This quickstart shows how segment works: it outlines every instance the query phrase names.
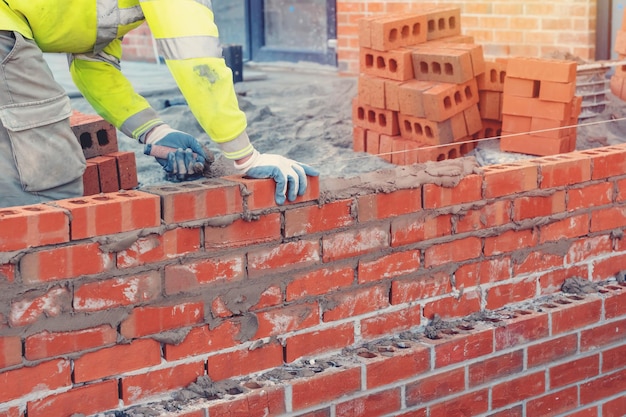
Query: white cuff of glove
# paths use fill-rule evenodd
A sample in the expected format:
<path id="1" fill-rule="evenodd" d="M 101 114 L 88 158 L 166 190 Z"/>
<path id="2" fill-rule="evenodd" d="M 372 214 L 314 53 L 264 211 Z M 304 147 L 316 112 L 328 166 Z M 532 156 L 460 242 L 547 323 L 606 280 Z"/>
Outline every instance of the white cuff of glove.
<path id="1" fill-rule="evenodd" d="M 173 129 L 167 124 L 162 124 L 155 127 L 147 133 L 146 138 L 145 144 L 153 144 L 162 139 L 167 135 L 171 133 L 178 132 L 177 130 Z"/>
<path id="2" fill-rule="evenodd" d="M 248 169 L 255 165 L 258 160 L 260 156 L 260 153 L 255 149 L 249 159 L 244 162 L 240 164 L 235 161 L 234 162 L 235 169 L 237 169 L 241 174 L 245 173 Z"/>

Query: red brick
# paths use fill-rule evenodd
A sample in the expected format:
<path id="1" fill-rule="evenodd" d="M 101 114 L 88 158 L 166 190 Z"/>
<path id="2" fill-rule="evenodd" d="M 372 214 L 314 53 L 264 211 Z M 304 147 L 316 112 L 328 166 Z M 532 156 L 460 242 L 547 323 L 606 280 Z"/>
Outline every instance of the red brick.
<path id="1" fill-rule="evenodd" d="M 398 136 L 392 136 L 381 134 L 379 142 L 379 152 L 378 156 L 384 160 L 391 163 L 393 162 L 393 147 L 395 140 Z"/>
<path id="2" fill-rule="evenodd" d="M 387 51 L 405 46 L 415 45 L 427 41 L 427 17 L 423 14 L 411 14 L 395 15 L 391 14 L 372 18 L 369 23 L 369 42 L 360 45 L 380 51 Z"/>
<path id="3" fill-rule="evenodd" d="M 503 114 L 502 117 L 502 122 L 500 134 L 503 131 L 507 132 L 524 133 L 532 131 L 532 124 L 533 118 L 528 116 L 521 116 L 517 115 Z"/>
<path id="4" fill-rule="evenodd" d="M 293 362 L 302 357 L 321 354 L 351 346 L 355 342 L 354 326 L 351 322 L 334 327 L 328 328 L 306 333 L 302 333 L 286 338 L 285 362 L 289 363 Z"/>
<path id="5" fill-rule="evenodd" d="M 585 155 L 578 152 L 576 153 L 546 157 L 534 160 L 540 164 L 540 171 L 541 175 L 540 188 L 552 188 L 587 182 L 591 180 L 591 159 Z"/>
<path id="6" fill-rule="evenodd" d="M 278 336 L 283 334 L 313 327 L 319 324 L 319 305 L 316 303 L 307 303 L 276 308 L 266 311 L 257 313 L 257 317 L 258 325 L 255 337 L 259 339 L 272 336 Z"/>
<path id="7" fill-rule="evenodd" d="M 550 310 L 552 327 L 552 334 L 554 335 L 567 332 L 600 322 L 602 314 L 602 300 L 599 298 L 588 296 L 583 300 L 579 301 L 573 301 L 567 298 L 560 298 L 551 303 L 559 308 Z"/>
<path id="8" fill-rule="evenodd" d="M 61 332 L 54 332 L 44 331 L 25 338 L 25 358 L 29 360 L 35 360 L 63 355 L 101 347 L 108 345 L 113 344 L 117 341 L 117 329 L 107 325 L 81 330 Z"/>
<path id="9" fill-rule="evenodd" d="M 482 119 L 500 120 L 502 119 L 501 106 L 502 97 L 502 93 L 494 91 L 479 91 L 479 103 L 480 115 Z"/>
<path id="10" fill-rule="evenodd" d="M 524 365 L 524 354 L 522 350 L 516 351 L 501 355 L 487 358 L 479 362 L 469 365 L 468 370 L 469 382 L 469 386 L 472 387 L 494 382 L 492 381 L 522 372 Z"/>
<path id="11" fill-rule="evenodd" d="M 372 287 L 364 288 L 352 291 L 345 291 L 335 294 L 330 294 L 325 297 L 327 305 L 323 307 L 323 312 L 322 316 L 324 322 L 329 322 L 357 316 L 371 312 L 384 309 L 389 306 L 388 289 L 384 284 Z"/>
<path id="12" fill-rule="evenodd" d="M 458 393 L 465 391 L 465 369 L 463 367 L 435 374 L 428 374 L 419 378 L 414 382 L 406 383 L 406 404 L 410 407 L 419 405 Z"/>
<path id="13" fill-rule="evenodd" d="M 457 185 L 450 187 L 445 187 L 433 184 L 424 184 L 424 208 L 431 209 L 467 203 L 480 200 L 482 199 L 482 177 L 478 175 L 469 175 L 459 180 Z"/>
<path id="14" fill-rule="evenodd" d="M 548 250 L 537 250 L 524 255 L 524 257 L 517 257 L 516 260 L 513 271 L 513 275 L 516 276 L 522 274 L 533 273 L 537 271 L 548 271 L 563 265 L 564 261 L 564 256 L 552 253 Z"/>
<path id="15" fill-rule="evenodd" d="M 135 156 L 135 152 L 125 151 L 111 152 L 106 156 L 115 157 L 119 181 L 119 188 L 122 190 L 129 190 L 137 187 L 138 185 L 137 169 Z"/>
<path id="16" fill-rule="evenodd" d="M 398 109 L 402 114 L 422 118 L 426 117 L 424 102 L 424 92 L 432 87 L 436 84 L 428 81 L 410 80 L 399 84 L 398 88 L 397 97 L 399 105 Z"/>
<path id="17" fill-rule="evenodd" d="M 530 79 L 507 76 L 505 79 L 503 92 L 505 96 L 506 101 L 508 96 L 531 98 L 539 98 L 540 81 Z"/>
<path id="18" fill-rule="evenodd" d="M 477 85 L 475 78 L 472 78 L 464 83 L 456 84 L 438 83 L 423 92 L 423 100 L 425 117 L 431 120 L 441 122 L 450 118 L 478 104 L 480 98 Z M 467 133 L 472 134 L 476 132 L 475 131 Z"/>
<path id="19" fill-rule="evenodd" d="M 507 76 L 516 77 L 534 80 L 561 82 L 576 82 L 577 63 L 575 61 L 567 60 L 527 57 L 510 57 L 507 62 Z"/>
<path id="20" fill-rule="evenodd" d="M 109 193 L 116 192 L 120 190 L 116 158 L 112 157 L 106 156 L 98 156 L 96 157 L 90 158 L 90 162 L 96 164 L 98 168 L 98 175 L 101 193 Z"/>
<path id="21" fill-rule="evenodd" d="M 535 399 L 529 400 L 527 404 L 527 411 L 528 415 L 540 415 L 548 417 L 559 415 L 563 412 L 575 410 L 578 408 L 578 392 L 576 387 L 571 387 L 566 389 L 551 393 Z"/>
<path id="22" fill-rule="evenodd" d="M 241 323 L 233 320 L 229 320 L 218 324 L 209 330 L 209 326 L 205 325 L 191 329 L 183 341 L 177 344 L 173 344 L 165 343 L 163 349 L 165 359 L 170 362 L 187 357 L 210 353 L 236 346 L 239 342 L 239 334 L 241 330 Z"/>
<path id="23" fill-rule="evenodd" d="M 592 261 L 590 268 L 592 271 L 592 280 L 599 281 L 615 277 L 619 273 L 626 269 L 626 254 L 622 253 L 616 256 L 613 256 L 599 260 Z"/>
<path id="24" fill-rule="evenodd" d="M 534 190 L 538 188 L 538 166 L 530 162 L 521 162 L 483 167 L 485 188 L 484 194 L 485 198 L 495 198 L 507 195 L 521 193 L 521 192 Z"/>
<path id="25" fill-rule="evenodd" d="M 414 77 L 419 80 L 433 81 L 456 84 L 461 84 L 471 80 L 475 76 L 472 65 L 472 57 L 471 52 L 446 48 L 438 46 L 428 46 L 414 49 L 412 54 Z"/>
<path id="26" fill-rule="evenodd" d="M 0 338 L 0 369 L 6 368 L 11 366 L 20 364 L 22 361 L 22 344 L 21 340 L 19 336 L 4 336 Z"/>
<path id="27" fill-rule="evenodd" d="M 365 104 L 382 109 L 386 109 L 385 100 L 385 80 L 381 78 L 367 75 L 365 74 L 361 74 L 358 79 L 358 96 L 360 101 Z"/>
<path id="28" fill-rule="evenodd" d="M 519 405 L 496 413 L 490 414 L 489 417 L 524 417 L 522 406 L 523 405 Z M 587 416 L 585 417 L 589 417 L 591 416 Z"/>
<path id="29" fill-rule="evenodd" d="M 221 179 L 213 179 L 209 181 L 196 181 L 179 184 L 172 184 L 143 188 L 144 191 L 161 196 L 162 215 L 163 222 L 169 224 L 197 220 L 226 215 L 242 213 L 243 209 L 243 199 L 238 183 Z"/>
<path id="30" fill-rule="evenodd" d="M 0 264 L 0 280 L 7 282 L 12 283 L 15 281 L 16 268 L 14 264 L 10 263 L 5 263 L 7 264 Z"/>
<path id="31" fill-rule="evenodd" d="M 353 126 L 353 150 L 356 152 L 366 152 L 366 129 L 357 126 Z"/>
<path id="32" fill-rule="evenodd" d="M 357 256 L 383 249 L 389 246 L 389 232 L 382 227 L 371 227 L 364 229 L 359 229 L 345 232 L 337 233 L 333 235 L 326 235 L 322 238 L 323 258 L 324 262 L 328 262 Z"/>
<path id="33" fill-rule="evenodd" d="M 608 373 L 612 371 L 624 368 L 626 365 L 626 345 L 622 345 L 611 349 L 608 349 L 602 352 L 602 366 L 601 373 Z"/>
<path id="34" fill-rule="evenodd" d="M 277 343 L 269 343 L 257 348 L 253 350 L 246 349 L 227 352 L 211 356 L 208 360 L 208 376 L 214 381 L 219 381 L 237 376 L 242 376 L 258 372 L 283 365 L 283 349 L 281 345 Z"/>
<path id="35" fill-rule="evenodd" d="M 450 275 L 444 272 L 439 272 L 417 277 L 411 277 L 410 279 L 396 280 L 392 281 L 391 296 L 391 302 L 393 305 L 402 304 L 434 297 L 446 294 L 450 292 L 452 288 Z"/>
<path id="36" fill-rule="evenodd" d="M 78 383 L 96 380 L 117 375 L 147 367 L 158 365 L 161 361 L 161 350 L 160 343 L 154 340 L 148 339 L 136 340 L 126 345 L 118 345 L 83 354 L 84 355 L 74 360 L 74 381 Z"/>
<path id="37" fill-rule="evenodd" d="M 438 315 L 443 318 L 458 318 L 467 316 L 480 310 L 480 294 L 476 291 L 466 291 L 459 298 L 452 296 L 426 303 L 424 307 L 424 316 L 431 319 L 436 315 Z"/>
<path id="38" fill-rule="evenodd" d="M 159 200 L 157 196 L 139 191 L 133 190 L 74 199 L 58 200 L 55 204 L 68 210 L 71 216 L 71 240 L 78 240 L 97 236 L 113 234 L 159 226 L 161 224 Z"/>
<path id="39" fill-rule="evenodd" d="M 513 201 L 513 221 L 520 221 L 526 219 L 549 216 L 560 213 L 565 211 L 565 191 L 557 191 L 549 195 L 541 196 L 528 196 L 517 198 Z"/>
<path id="40" fill-rule="evenodd" d="M 620 417 L 623 413 L 626 408 L 626 395 L 607 402 L 603 404 L 602 409 L 602 417 Z M 584 417 L 583 415 L 579 417 Z"/>
<path id="41" fill-rule="evenodd" d="M 82 178 L 83 180 L 83 195 L 88 196 L 98 194 L 101 192 L 99 174 L 98 169 L 98 165 L 93 162 L 87 161 L 86 168 Z"/>
<path id="42" fill-rule="evenodd" d="M 292 406 L 294 411 L 296 411 L 321 404 L 325 402 L 339 398 L 345 395 L 357 392 L 361 389 L 361 377 L 360 368 L 343 366 L 344 367 L 332 368 L 327 369 L 323 372 L 310 377 L 296 379 L 291 381 L 292 389 Z"/>
<path id="43" fill-rule="evenodd" d="M 361 321 L 361 336 L 365 339 L 372 339 L 399 333 L 414 327 L 420 325 L 421 321 L 421 308 L 418 306 L 410 306 L 402 310 L 378 314 L 374 317 L 363 319 Z"/>
<path id="44" fill-rule="evenodd" d="M 540 227 L 541 243 L 552 241 L 558 241 L 563 239 L 580 237 L 588 234 L 589 230 L 590 219 L 588 214 L 585 214 L 568 218 Z"/>
<path id="45" fill-rule="evenodd" d="M 70 118 L 70 124 L 74 134 L 81 145 L 84 155 L 86 159 L 104 155 L 113 152 L 118 151 L 118 141 L 116 129 L 112 124 L 108 122 L 98 115 L 89 115 L 74 111 Z"/>
<path id="46" fill-rule="evenodd" d="M 441 39 L 443 39 L 461 34 L 461 13 L 460 8 L 452 6 L 440 5 L 432 6 L 434 5 L 427 5 L 423 11 L 427 17 L 428 33 L 427 40 L 430 41 Z"/>
<path id="47" fill-rule="evenodd" d="M 169 265 L 165 266 L 165 290 L 166 294 L 173 294 L 181 292 L 189 292 L 197 289 L 203 286 L 221 282 L 230 282 L 242 280 L 245 276 L 244 257 L 241 253 L 232 256 L 206 259 L 190 263 Z"/>
<path id="48" fill-rule="evenodd" d="M 120 333 L 126 338 L 131 339 L 191 325 L 199 323 L 204 319 L 204 312 L 203 303 L 199 302 L 195 303 L 191 302 L 162 307 L 150 306 L 135 308 L 125 320 L 121 323 Z"/>
<path id="49" fill-rule="evenodd" d="M 414 188 L 412 189 L 404 189 L 398 190 L 388 193 L 368 194 L 357 198 L 358 208 L 358 219 L 361 223 L 369 221 L 392 217 L 416 212 L 422 209 L 422 197 L 420 188 Z"/>
<path id="50" fill-rule="evenodd" d="M 613 199 L 613 184 L 608 182 L 601 182 L 603 183 L 588 185 L 582 188 L 571 188 L 567 190 L 568 195 L 567 202 L 567 207 L 569 211 L 606 205 L 611 203 Z"/>
<path id="51" fill-rule="evenodd" d="M 626 370 L 621 370 L 611 374 L 605 375 L 580 385 L 580 404 L 585 405 L 606 398 L 624 393 L 624 388 L 626 385 Z"/>
<path id="52" fill-rule="evenodd" d="M 493 385 L 492 390 L 492 408 L 499 408 L 539 395 L 545 392 L 546 384 L 545 372 L 537 372 L 535 373 L 527 373 L 519 375 L 518 378 L 497 384 Z"/>
<path id="53" fill-rule="evenodd" d="M 594 378 L 600 374 L 600 359 L 598 354 L 591 356 L 577 359 L 549 368 L 550 382 L 550 387 L 553 388 L 561 387 L 569 385 Z"/>
<path id="54" fill-rule="evenodd" d="M 451 119 L 440 122 L 433 121 L 426 118 L 420 118 L 411 116 L 404 114 L 400 114 L 399 118 L 400 134 L 402 138 L 417 142 L 421 145 L 426 145 L 433 146 L 452 143 L 467 135 L 466 127 L 463 125 L 461 131 L 454 129 L 460 125 L 454 124 Z"/>
<path id="55" fill-rule="evenodd" d="M 536 246 L 538 238 L 537 234 L 532 230 L 522 230 L 518 231 L 514 230 L 509 230 L 497 236 L 485 238 L 484 247 L 484 254 L 487 256 L 499 255 L 529 248 Z"/>
<path id="56" fill-rule="evenodd" d="M 275 273 L 281 269 L 290 268 L 302 267 L 315 264 L 320 260 L 320 246 L 317 240 L 300 240 L 277 245 L 270 248 L 265 248 L 254 250 L 248 252 L 248 263 L 247 267 L 249 276 L 257 276 L 263 273 Z"/>
<path id="57" fill-rule="evenodd" d="M 8 252 L 33 247 L 57 244 L 69 241 L 69 218 L 62 209 L 43 204 L 23 206 L 0 209 L 0 252 Z"/>
<path id="58" fill-rule="evenodd" d="M 33 295 L 28 293 L 21 299 L 12 300 L 9 318 L 9 323 L 14 327 L 29 325 L 45 318 L 57 317 L 64 313 L 71 311 L 71 295 L 67 288 L 63 287 L 52 287 L 41 294 Z"/>
<path id="59" fill-rule="evenodd" d="M 489 284 L 505 280 L 512 277 L 511 268 L 511 258 L 507 257 L 498 257 L 494 259 L 467 264 L 459 267 L 455 272 L 455 286 L 459 289 L 475 287 L 482 284 Z"/>
<path id="60" fill-rule="evenodd" d="M 546 138 L 529 134 L 515 134 L 503 131 L 500 143 L 500 147 L 501 151 L 529 154 L 529 155 L 546 156 L 571 152 L 575 150 L 575 136 L 552 139 L 554 138 Z"/>
<path id="61" fill-rule="evenodd" d="M 194 363 L 182 364 L 170 368 L 151 371 L 131 376 L 121 378 L 120 387 L 121 396 L 125 405 L 129 405 L 137 403 L 146 398 L 157 396 L 166 392 L 182 388 L 187 386 L 204 374 L 204 361 Z"/>
<path id="62" fill-rule="evenodd" d="M 536 296 L 536 278 L 532 277 L 521 281 L 494 286 L 488 289 L 487 298 L 487 309 L 492 310 L 496 310 L 510 304 L 532 299 Z"/>
<path id="63" fill-rule="evenodd" d="M 352 104 L 352 121 L 355 126 L 358 126 L 368 130 L 372 130 L 378 133 L 393 136 L 400 134 L 398 119 L 398 113 L 394 111 L 376 108 L 362 103 L 356 97 Z M 370 139 L 366 137 L 366 148 L 367 152 L 371 153 L 369 144 Z"/>
<path id="64" fill-rule="evenodd" d="M 626 170 L 626 148 L 619 146 L 610 146 L 580 151 L 579 153 L 590 157 L 592 165 L 592 179 L 602 179 L 622 175 Z"/>
<path id="65" fill-rule="evenodd" d="M 590 231 L 594 232 L 618 228 L 622 228 L 626 223 L 626 207 L 620 206 L 597 210 L 594 210 L 591 214 L 591 224 Z"/>
<path id="66" fill-rule="evenodd" d="M 482 244 L 481 239 L 474 237 L 469 237 L 449 242 L 437 244 L 426 249 L 424 265 L 427 268 L 453 262 L 460 262 L 479 257 L 482 252 Z M 459 247 L 464 247 L 463 251 L 458 250 Z"/>
<path id="67" fill-rule="evenodd" d="M 505 91 L 502 106 L 502 113 L 508 115 L 532 117 L 561 121 L 569 120 L 572 115 L 571 103 L 565 103 L 545 101 L 538 98 L 520 97 L 506 94 Z M 511 132 L 515 134 L 520 132 Z"/>
<path id="68" fill-rule="evenodd" d="M 586 276 L 588 275 L 588 265 L 581 265 L 577 266 L 554 269 L 540 274 L 539 279 L 540 295 L 559 293 L 564 283 L 567 278 Z"/>
<path id="69" fill-rule="evenodd" d="M 606 235 L 602 236 L 597 236 L 589 238 L 582 238 L 572 243 L 565 259 L 565 264 L 569 265 L 587 260 L 589 258 L 595 257 L 611 253 L 612 251 L 612 245 L 611 238 Z"/>
<path id="70" fill-rule="evenodd" d="M 626 329 L 626 319 L 602 325 L 599 325 L 593 328 L 581 331 L 580 348 L 581 352 L 587 352 L 612 343 L 623 340 L 623 336 Z"/>
<path id="71" fill-rule="evenodd" d="M 39 392 L 71 387 L 71 365 L 69 360 L 54 360 L 35 365 L 31 367 L 24 367 L 0 373 L 0 401 L 2 403 L 20 399 L 30 394 L 34 394 Z"/>
<path id="72" fill-rule="evenodd" d="M 466 413 L 471 413 L 468 415 L 478 415 L 485 412 L 489 409 L 489 393 L 487 389 L 468 393 L 453 399 L 449 399 L 434 405 L 429 409 L 431 410 L 430 417 L 437 417 L 460 416 Z"/>
<path id="73" fill-rule="evenodd" d="M 117 380 L 110 380 L 72 389 L 72 390 L 28 403 L 27 408 L 29 416 L 38 417 L 81 415 L 91 415 L 113 409 L 119 405 Z"/>
<path id="74" fill-rule="evenodd" d="M 536 117 L 531 118 L 531 124 L 530 131 L 534 136 L 539 137 L 555 139 L 559 138 L 570 137 L 576 133 L 576 125 L 570 119 L 566 120 L 553 120 Z M 583 164 L 581 168 L 585 168 Z"/>
<path id="75" fill-rule="evenodd" d="M 622 284 L 621 286 L 612 286 L 608 288 L 612 290 L 608 295 L 604 302 L 605 316 L 610 319 L 613 318 L 617 318 L 623 315 L 626 315 L 626 285 Z"/>
<path id="76" fill-rule="evenodd" d="M 400 86 L 405 82 L 392 80 L 382 79 L 385 84 L 385 108 L 389 110 L 398 111 L 400 110 L 400 101 L 399 97 L 400 91 Z"/>
<path id="77" fill-rule="evenodd" d="M 150 271 L 141 274 L 97 281 L 83 284 L 75 287 L 73 305 L 75 311 L 86 312 L 92 312 L 106 310 L 153 301 L 159 299 L 161 294 L 161 275 L 156 271 Z"/>
<path id="78" fill-rule="evenodd" d="M 501 350 L 544 338 L 546 338 L 549 334 L 548 314 L 534 313 L 526 311 L 518 311 L 513 318 L 506 320 L 504 326 L 500 326 L 495 329 L 495 340 L 496 350 Z"/>
<path id="79" fill-rule="evenodd" d="M 359 49 L 360 73 L 373 76 L 399 81 L 411 80 L 414 76 L 413 70 L 412 51 L 408 49 L 398 49 L 385 52 L 377 51 L 373 49 L 363 47 Z"/>
<path id="80" fill-rule="evenodd" d="M 370 130 L 366 130 L 366 152 L 373 155 L 378 155 L 380 152 L 380 133 Z"/>
<path id="81" fill-rule="evenodd" d="M 24 415 L 24 410 L 20 407 L 12 407 L 5 410 L 0 411 L 0 417 L 23 417 Z"/>
<path id="82" fill-rule="evenodd" d="M 363 283 L 392 278 L 413 273 L 419 269 L 420 263 L 420 251 L 407 251 L 405 252 L 399 252 L 384 256 L 369 262 L 359 260 L 358 271 L 358 282 Z"/>
<path id="83" fill-rule="evenodd" d="M 291 282 L 287 284 L 286 293 L 286 300 L 289 302 L 301 298 L 310 296 L 321 295 L 332 292 L 340 288 L 350 286 L 354 281 L 354 269 L 351 267 L 335 267 L 333 268 L 323 269 L 317 270 L 303 274 L 296 274 Z"/>
<path id="84" fill-rule="evenodd" d="M 370 394 L 336 404 L 336 415 L 339 417 L 363 417 L 375 415 L 382 415 L 394 412 L 400 410 L 402 406 L 401 401 L 401 395 L 400 388 L 395 388 Z"/>
<path id="85" fill-rule="evenodd" d="M 556 82 L 543 80 L 541 83 L 539 97 L 541 100 L 554 101 L 568 103 L 572 100 L 576 93 L 576 82 Z"/>
<path id="86" fill-rule="evenodd" d="M 425 216 L 419 213 L 416 215 L 392 219 L 391 228 L 391 245 L 394 247 L 402 246 L 408 244 L 422 242 L 433 238 L 450 235 L 452 231 L 451 215 Z"/>
<path id="87" fill-rule="evenodd" d="M 275 387 L 268 384 L 253 392 L 245 392 L 243 396 L 240 396 L 235 399 L 229 398 L 219 401 L 212 401 L 207 409 L 211 417 L 233 417 L 237 416 L 246 417 L 261 417 L 282 415 L 286 412 L 284 387 L 280 386 Z M 320 412 L 320 414 L 307 414 L 301 417 L 331 417 Z M 204 413 L 193 417 L 205 417 Z"/>
<path id="88" fill-rule="evenodd" d="M 502 92 L 504 83 L 506 78 L 506 64 L 498 61 L 485 61 L 485 72 L 477 76 L 479 90 L 484 91 L 489 91 Z"/>
<path id="89" fill-rule="evenodd" d="M 392 351 L 391 355 L 378 355 L 374 358 L 366 360 L 365 365 L 367 388 L 371 389 L 395 383 L 407 379 L 413 379 L 418 375 L 426 372 L 430 370 L 430 355 L 431 351 L 428 347 L 416 344 L 402 349 L 391 347 Z"/>
<path id="90" fill-rule="evenodd" d="M 116 256 L 118 268 L 124 268 L 140 266 L 178 258 L 189 253 L 197 252 L 201 248 L 200 237 L 200 229 L 196 228 L 177 228 L 165 231 L 161 234 L 151 234 L 144 237 L 140 237 L 126 249 L 118 251 Z M 205 243 L 209 238 L 205 232 Z"/>
<path id="91" fill-rule="evenodd" d="M 456 233 L 461 233 L 475 231 L 503 225 L 511 221 L 511 201 L 495 201 L 480 208 L 471 210 L 465 212 L 461 212 L 456 222 Z"/>
<path id="92" fill-rule="evenodd" d="M 529 368 L 550 363 L 565 358 L 569 356 L 573 356 L 577 354 L 578 340 L 576 335 L 572 334 L 545 341 L 532 345 L 527 348 L 527 365 Z"/>

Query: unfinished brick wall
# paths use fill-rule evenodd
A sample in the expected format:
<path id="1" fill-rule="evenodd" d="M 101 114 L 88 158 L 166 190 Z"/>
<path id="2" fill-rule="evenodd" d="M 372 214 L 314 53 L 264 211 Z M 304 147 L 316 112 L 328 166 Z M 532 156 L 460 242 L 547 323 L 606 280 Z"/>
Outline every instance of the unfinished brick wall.
<path id="1" fill-rule="evenodd" d="M 98 195 L 0 211 L 0 417 L 91 415 L 157 401 L 168 392 L 179 390 L 205 374 L 214 381 L 235 381 L 220 400 L 195 400 L 159 415 L 188 417 L 285 415 L 316 416 L 521 416 L 558 415 L 621 416 L 626 404 L 626 286 L 610 279 L 626 269 L 626 246 L 622 235 L 626 225 L 626 146 L 614 146 L 478 169 L 465 160 L 365 175 L 358 180 L 314 179 L 305 197 L 279 208 L 273 203 L 273 181 L 232 177 Z M 574 276 L 602 286 L 588 294 L 560 294 L 563 281 Z M 437 316 L 450 323 L 427 336 L 423 328 Z M 293 378 L 282 381 L 258 376 L 282 368 Z M 316 363 L 324 366 L 305 372 Z"/>

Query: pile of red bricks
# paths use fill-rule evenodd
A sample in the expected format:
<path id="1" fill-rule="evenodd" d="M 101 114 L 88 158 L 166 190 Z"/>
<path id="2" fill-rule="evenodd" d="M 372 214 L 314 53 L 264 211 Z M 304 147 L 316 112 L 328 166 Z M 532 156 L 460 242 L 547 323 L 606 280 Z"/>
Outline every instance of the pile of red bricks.
<path id="1" fill-rule="evenodd" d="M 501 141 L 501 150 L 545 156 L 575 150 L 576 129 L 567 127 L 576 124 L 582 101 L 580 97 L 575 97 L 577 62 L 552 59 L 509 58 L 490 62 L 485 61 L 482 47 L 474 43 L 472 37 L 461 35 L 459 7 L 429 6 L 409 15 L 391 15 L 362 18 L 359 23 L 360 69 L 358 96 L 353 100 L 354 150 L 378 155 L 390 162 L 400 165 L 451 159 L 465 155 L 475 147 L 477 140 L 500 137 L 503 131 L 514 136 Z M 509 65 L 513 65 L 514 74 L 510 74 Z M 503 129 L 504 113 L 507 124 Z M 542 133 L 531 134 L 534 129 Z"/>
<path id="2" fill-rule="evenodd" d="M 84 155 L 87 160 L 87 167 L 83 176 L 84 192 L 85 196 L 122 190 L 129 190 L 138 186 L 138 182 L 135 156 L 133 152 L 119 151 L 116 130 L 114 126 L 97 115 L 87 115 L 74 110 L 70 118 L 70 123 L 73 131 L 81 145 Z"/>
<path id="3" fill-rule="evenodd" d="M 576 124 L 581 111 L 582 97 L 575 96 L 577 63 L 573 61 L 555 60 L 532 58 L 510 58 L 507 63 L 507 73 L 505 80 L 502 114 L 503 124 L 500 150 L 545 156 L 574 151 L 576 147 Z"/>

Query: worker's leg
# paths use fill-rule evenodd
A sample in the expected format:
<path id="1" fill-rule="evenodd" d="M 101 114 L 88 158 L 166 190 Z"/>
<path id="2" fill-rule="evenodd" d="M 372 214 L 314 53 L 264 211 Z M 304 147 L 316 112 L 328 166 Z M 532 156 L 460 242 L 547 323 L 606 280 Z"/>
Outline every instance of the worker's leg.
<path id="1" fill-rule="evenodd" d="M 0 207 L 31 204 L 52 200 L 82 196 L 82 174 L 85 168 L 85 161 L 82 150 L 71 129 L 69 122 L 71 111 L 69 99 L 61 86 L 54 80 L 41 51 L 33 41 L 27 40 L 17 33 L 0 31 L 0 118 Z"/>

